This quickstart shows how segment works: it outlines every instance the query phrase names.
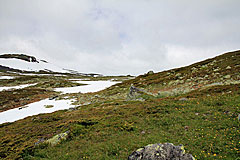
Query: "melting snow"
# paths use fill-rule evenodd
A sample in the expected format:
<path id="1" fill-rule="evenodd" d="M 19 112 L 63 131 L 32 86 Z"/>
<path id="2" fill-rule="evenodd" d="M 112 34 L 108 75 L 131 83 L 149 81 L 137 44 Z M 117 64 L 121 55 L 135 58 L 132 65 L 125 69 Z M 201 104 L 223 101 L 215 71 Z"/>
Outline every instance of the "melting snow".
<path id="1" fill-rule="evenodd" d="M 36 115 L 42 113 L 50 113 L 59 110 L 68 109 L 75 106 L 71 105 L 71 100 L 51 100 L 47 99 L 36 102 L 35 102 L 25 106 L 13 109 L 8 110 L 0 113 L 0 124 L 7 122 L 13 122 L 17 120 L 22 119 L 26 117 Z M 53 107 L 51 108 L 46 108 L 45 105 L 53 105 Z"/>
<path id="2" fill-rule="evenodd" d="M 96 92 L 107 88 L 117 83 L 118 83 L 120 82 L 104 81 L 75 81 L 75 82 L 83 84 L 89 84 L 87 85 L 73 87 L 59 88 L 55 88 L 55 91 L 59 91 L 65 93 L 63 94 L 70 93 L 77 93 L 82 92 L 80 93 Z"/>
<path id="3" fill-rule="evenodd" d="M 23 70 L 28 71 L 33 71 L 46 70 L 50 70 L 55 72 L 59 72 L 66 73 L 67 71 L 55 65 L 50 63 L 46 63 L 39 60 L 39 63 L 35 62 L 28 62 L 23 60 L 15 59 L 5 59 L 1 58 L 0 60 L 0 64 L 4 66 L 10 67 L 11 68 Z"/>
<path id="4" fill-rule="evenodd" d="M 0 91 L 14 89 L 19 89 L 26 88 L 27 87 L 36 85 L 38 83 L 33 83 L 35 84 L 28 84 L 16 86 L 6 87 L 0 87 Z"/>
<path id="5" fill-rule="evenodd" d="M 0 79 L 14 79 L 14 77 L 10 76 L 0 76 Z"/>
<path id="6" fill-rule="evenodd" d="M 46 99 L 38 102 L 35 102 L 22 107 L 9 110 L 0 113 L 0 124 L 7 122 L 13 122 L 26 117 L 36 115 L 42 113 L 50 113 L 59 110 L 68 109 L 76 106 L 70 104 L 73 102 L 70 100 L 52 100 Z M 92 92 L 96 92 L 102 90 L 115 84 L 120 82 L 104 81 L 76 81 L 76 82 L 84 84 L 89 84 L 87 85 L 75 87 L 61 88 L 54 89 L 57 91 L 60 91 L 64 93 L 76 93 L 80 92 L 83 93 Z M 22 87 L 22 88 L 30 86 L 36 84 L 32 84 L 28 85 L 24 85 L 12 87 L 0 87 L 0 92 L 2 88 L 6 89 L 14 88 L 14 89 Z M 53 105 L 53 107 L 51 108 L 46 108 L 45 105 Z"/>

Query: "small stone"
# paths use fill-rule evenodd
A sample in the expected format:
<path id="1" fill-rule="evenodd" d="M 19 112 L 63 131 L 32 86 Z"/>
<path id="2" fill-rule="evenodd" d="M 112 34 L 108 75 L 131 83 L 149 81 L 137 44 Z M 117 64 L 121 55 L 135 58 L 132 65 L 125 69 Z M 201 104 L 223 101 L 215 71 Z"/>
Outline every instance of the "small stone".
<path id="1" fill-rule="evenodd" d="M 174 76 L 176 77 L 180 77 L 181 75 L 181 73 L 178 73 Z"/>
<path id="2" fill-rule="evenodd" d="M 199 113 L 195 113 L 195 115 L 199 115 Z"/>
<path id="3" fill-rule="evenodd" d="M 152 71 L 148 71 L 148 73 L 146 74 L 151 75 L 155 73 Z"/>
<path id="4" fill-rule="evenodd" d="M 219 69 L 217 68 L 217 69 L 212 70 L 215 72 L 219 71 Z"/>
<path id="5" fill-rule="evenodd" d="M 225 79 L 227 79 L 231 78 L 231 75 L 228 75 L 224 76 Z"/>
<path id="6" fill-rule="evenodd" d="M 179 101 L 187 101 L 189 99 L 185 98 L 180 98 Z"/>
<path id="7" fill-rule="evenodd" d="M 226 69 L 231 69 L 231 67 L 229 66 L 227 66 Z"/>
<path id="8" fill-rule="evenodd" d="M 189 129 L 189 126 L 185 126 L 184 129 L 187 130 Z"/>

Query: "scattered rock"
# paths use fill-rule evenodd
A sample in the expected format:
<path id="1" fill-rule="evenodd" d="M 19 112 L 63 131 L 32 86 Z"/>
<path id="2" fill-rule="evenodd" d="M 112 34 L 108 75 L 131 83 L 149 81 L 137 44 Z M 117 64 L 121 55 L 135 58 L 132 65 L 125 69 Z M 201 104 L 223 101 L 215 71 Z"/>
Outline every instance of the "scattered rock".
<path id="1" fill-rule="evenodd" d="M 226 69 L 231 69 L 231 67 L 229 66 L 227 66 Z"/>
<path id="2" fill-rule="evenodd" d="M 175 81 L 170 81 L 168 84 L 169 86 L 174 85 Z"/>
<path id="3" fill-rule="evenodd" d="M 223 77 L 226 79 L 230 79 L 231 77 L 231 75 L 227 75 Z"/>
<path id="4" fill-rule="evenodd" d="M 42 118 L 38 117 L 34 117 L 30 119 L 35 122 L 36 120 L 36 122 L 40 120 Z"/>
<path id="5" fill-rule="evenodd" d="M 177 78 L 181 76 L 181 73 L 177 73 L 175 76 L 176 78 L 177 76 Z"/>
<path id="6" fill-rule="evenodd" d="M 137 150 L 131 154 L 128 158 L 128 160 L 195 160 L 195 158 L 190 154 L 186 154 L 184 149 L 183 145 L 175 146 L 171 143 L 166 143 L 162 144 L 151 144 Z"/>
<path id="7" fill-rule="evenodd" d="M 180 80 L 179 83 L 182 84 L 184 83 L 184 80 Z"/>
<path id="8" fill-rule="evenodd" d="M 195 115 L 199 115 L 199 113 L 195 113 Z"/>
<path id="9" fill-rule="evenodd" d="M 238 114 L 238 119 L 240 122 L 240 114 Z"/>
<path id="10" fill-rule="evenodd" d="M 188 99 L 186 98 L 180 98 L 179 101 L 188 101 Z"/>

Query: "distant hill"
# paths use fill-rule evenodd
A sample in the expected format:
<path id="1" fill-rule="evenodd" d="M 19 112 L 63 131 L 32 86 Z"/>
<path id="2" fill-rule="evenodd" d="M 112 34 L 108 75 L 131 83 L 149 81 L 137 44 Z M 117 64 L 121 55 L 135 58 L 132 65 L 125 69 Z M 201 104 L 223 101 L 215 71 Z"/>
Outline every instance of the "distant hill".
<path id="1" fill-rule="evenodd" d="M 52 63 L 45 60 L 39 59 L 33 56 L 31 56 L 26 54 L 6 53 L 8 54 L 4 54 L 0 55 L 0 72 L 6 72 L 10 71 L 15 72 L 32 72 L 37 73 L 35 72 L 48 73 L 53 73 L 74 74 L 78 74 L 88 76 L 99 76 L 99 74 L 88 74 L 80 73 L 77 71 L 70 69 L 66 69 L 58 66 Z"/>

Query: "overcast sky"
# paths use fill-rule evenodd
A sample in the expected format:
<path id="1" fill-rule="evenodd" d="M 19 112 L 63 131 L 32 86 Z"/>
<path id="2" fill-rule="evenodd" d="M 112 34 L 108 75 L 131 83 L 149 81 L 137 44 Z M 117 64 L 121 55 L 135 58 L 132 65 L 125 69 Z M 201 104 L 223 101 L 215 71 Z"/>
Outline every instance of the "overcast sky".
<path id="1" fill-rule="evenodd" d="M 73 69 L 87 73 L 91 72 L 100 73 L 107 75 L 129 74 L 136 75 L 145 73 L 150 70 L 160 71 L 186 65 L 227 52 L 240 49 L 240 0 L 0 0 L 0 53 L 13 52 L 17 52 L 26 53 L 51 62 L 63 67 Z"/>

